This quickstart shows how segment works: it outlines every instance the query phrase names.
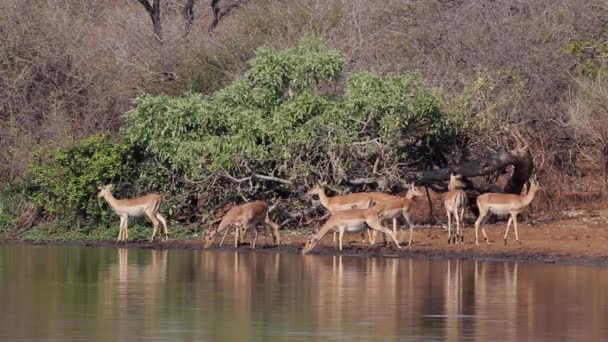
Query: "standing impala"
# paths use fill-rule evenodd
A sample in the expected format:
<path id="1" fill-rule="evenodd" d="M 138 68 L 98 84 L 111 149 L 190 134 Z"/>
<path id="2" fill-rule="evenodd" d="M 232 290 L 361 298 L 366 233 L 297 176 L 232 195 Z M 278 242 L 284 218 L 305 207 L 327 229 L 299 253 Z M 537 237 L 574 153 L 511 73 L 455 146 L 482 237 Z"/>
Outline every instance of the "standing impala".
<path id="1" fill-rule="evenodd" d="M 461 188 L 465 186 L 460 180 L 462 175 L 457 175 L 451 174 L 448 186 L 449 191 L 445 194 L 444 201 L 444 205 L 446 210 L 448 221 L 448 244 L 453 241 L 453 244 L 464 243 L 463 226 L 464 211 L 467 203 L 467 195 Z M 456 222 L 456 234 L 452 236 L 451 229 L 451 220 L 453 214 Z"/>
<path id="2" fill-rule="evenodd" d="M 244 235 L 247 229 L 252 229 L 254 234 L 253 240 L 251 245 L 252 249 L 255 249 L 258 233 L 257 226 L 261 224 L 268 228 L 272 229 L 271 234 L 276 245 L 280 244 L 279 225 L 271 221 L 268 215 L 269 208 L 266 202 L 260 201 L 255 201 L 232 207 L 223 217 L 218 228 L 212 231 L 205 236 L 204 244 L 204 248 L 210 247 L 214 241 L 215 236 L 224 230 L 224 234 L 220 242 L 221 247 L 228 232 L 228 228 L 236 225 L 234 243 L 236 248 L 239 242 L 239 232 Z"/>
<path id="3" fill-rule="evenodd" d="M 168 233 L 166 220 L 159 212 L 162 201 L 161 195 L 155 194 L 149 194 L 136 198 L 119 200 L 114 197 L 111 192 L 113 185 L 99 186 L 98 198 L 104 198 L 108 204 L 120 217 L 120 224 L 117 242 L 128 240 L 128 218 L 146 216 L 150 219 L 153 225 L 153 232 L 149 242 L 152 242 L 157 232 L 159 220 L 162 224 L 164 229 L 164 236 L 163 241 L 168 239 Z"/>
<path id="4" fill-rule="evenodd" d="M 381 232 L 390 236 L 398 248 L 401 248 L 395 234 L 381 225 L 379 217 L 379 211 L 375 207 L 367 209 L 352 209 L 341 211 L 331 215 L 328 221 L 324 224 L 320 230 L 309 239 L 302 250 L 302 254 L 309 253 L 328 232 L 338 232 L 338 245 L 340 252 L 342 249 L 344 233 L 360 233 L 370 228 Z"/>
<path id="5" fill-rule="evenodd" d="M 413 231 L 413 225 L 411 221 L 411 212 L 415 198 L 424 195 L 414 184 L 410 184 L 410 186 L 405 196 L 406 197 L 399 197 L 393 196 L 394 198 L 379 202 L 377 205 L 371 208 L 376 210 L 381 221 L 392 219 L 393 223 L 393 233 L 396 237 L 397 229 L 397 221 L 398 217 L 403 216 L 407 223 L 410 231 L 408 247 L 412 245 Z M 375 235 L 378 231 L 373 231 L 373 240 L 375 243 Z M 386 243 L 386 236 L 385 241 Z"/>
<path id="6" fill-rule="evenodd" d="M 516 241 L 521 244 L 518 237 L 517 222 L 517 215 L 522 212 L 524 208 L 528 206 L 532 201 L 537 191 L 542 189 L 535 179 L 531 179 L 529 191 L 526 195 L 522 195 L 495 193 L 487 193 L 480 195 L 477 199 L 477 203 L 479 210 L 479 216 L 475 223 L 475 242 L 478 246 L 478 231 L 480 224 L 482 227 L 482 232 L 485 240 L 488 245 L 490 244 L 483 226 L 490 212 L 499 215 L 505 215 L 510 214 L 506 229 L 504 236 L 504 243 L 507 244 L 507 235 L 512 221 L 514 225 Z"/>
<path id="7" fill-rule="evenodd" d="M 322 205 L 333 215 L 338 212 L 350 209 L 366 209 L 371 207 L 376 203 L 392 199 L 396 199 L 400 197 L 380 192 L 370 192 L 354 193 L 330 197 L 326 195 L 323 185 L 319 184 L 308 191 L 307 195 L 318 195 Z M 371 243 L 375 240 L 368 232 L 368 237 Z M 336 232 L 333 233 L 333 241 L 336 242 Z"/>

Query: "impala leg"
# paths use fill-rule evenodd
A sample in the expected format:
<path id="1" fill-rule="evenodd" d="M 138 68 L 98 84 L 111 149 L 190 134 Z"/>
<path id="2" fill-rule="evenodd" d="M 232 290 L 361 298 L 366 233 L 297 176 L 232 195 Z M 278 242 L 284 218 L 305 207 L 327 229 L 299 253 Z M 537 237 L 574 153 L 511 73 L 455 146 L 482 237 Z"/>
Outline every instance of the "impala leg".
<path id="1" fill-rule="evenodd" d="M 397 248 L 401 249 L 401 247 L 397 239 L 395 234 L 390 230 L 389 229 L 384 227 L 380 224 L 378 225 L 374 224 L 369 226 L 371 227 L 371 228 L 384 234 L 384 235 L 388 235 L 393 241 L 396 244 Z"/>
<path id="2" fill-rule="evenodd" d="M 157 232 L 158 228 L 159 221 L 157 220 L 156 215 L 152 212 L 146 212 L 146 214 L 151 221 L 153 225 L 153 230 L 152 234 L 150 238 L 150 242 L 153 242 Z"/>
<path id="3" fill-rule="evenodd" d="M 515 232 L 516 240 L 520 245 L 521 243 L 518 236 L 517 219 L 517 213 L 514 213 L 513 215 L 512 213 L 514 226 Z"/>
<path id="4" fill-rule="evenodd" d="M 337 242 L 337 235 L 336 234 L 338 233 L 334 232 L 333 233 L 333 242 Z"/>
<path id="5" fill-rule="evenodd" d="M 447 211 L 448 227 L 448 244 L 452 243 L 451 242 L 452 237 L 451 232 L 451 213 L 448 209 Z"/>
<path id="6" fill-rule="evenodd" d="M 507 224 L 507 225 L 504 236 L 504 244 L 507 245 L 507 238 L 509 229 L 511 224 L 513 220 L 513 213 L 509 218 Z"/>
<path id="7" fill-rule="evenodd" d="M 159 213 L 158 214 L 157 212 L 156 217 L 160 222 L 163 226 L 164 233 L 164 237 L 163 240 L 166 241 L 168 240 L 168 232 L 166 219 Z"/>
<path id="8" fill-rule="evenodd" d="M 461 244 L 464 244 L 464 230 L 463 232 L 464 224 L 464 216 L 465 204 L 463 204 L 460 213 L 460 232 Z"/>
<path id="9" fill-rule="evenodd" d="M 252 225 L 247 227 L 251 230 L 253 230 L 252 231 L 254 235 L 251 247 L 251 249 L 255 249 L 256 244 L 258 236 L 258 230 L 256 225 Z"/>
<path id="10" fill-rule="evenodd" d="M 453 238 L 453 243 L 455 244 L 459 244 L 460 240 L 461 229 L 460 222 L 461 217 L 459 215 L 457 207 L 453 212 L 456 224 L 455 235 Z"/>
<path id="11" fill-rule="evenodd" d="M 481 228 L 484 239 L 485 240 L 487 245 L 491 245 L 491 243 L 490 243 L 485 230 L 485 225 L 486 225 L 488 220 L 490 216 L 491 215 L 487 215 L 482 223 Z"/>
<path id="12" fill-rule="evenodd" d="M 482 222 L 487 214 L 487 210 L 486 212 L 483 212 L 480 210 L 479 216 L 475 223 L 475 244 L 478 245 L 479 245 L 478 236 L 479 228 L 482 223 Z"/>
<path id="13" fill-rule="evenodd" d="M 339 233 L 339 238 L 338 236 L 339 244 L 339 250 L 342 251 L 343 245 L 343 241 L 344 231 L 346 231 L 342 228 L 340 228 Z"/>
<path id="14" fill-rule="evenodd" d="M 224 229 L 224 233 L 219 245 L 220 248 L 222 246 L 225 239 L 228 233 L 228 229 L 226 229 L 228 228 Z"/>
<path id="15" fill-rule="evenodd" d="M 413 238 L 413 225 L 410 219 L 409 214 L 404 212 L 403 215 L 409 227 L 409 233 L 410 231 L 409 237 L 409 241 L 408 246 L 409 248 L 412 244 Z"/>
<path id="16" fill-rule="evenodd" d="M 117 244 L 121 241 L 122 237 L 123 230 L 124 224 L 124 217 L 121 216 L 120 219 L 119 227 L 119 231 L 116 242 Z"/>
<path id="17" fill-rule="evenodd" d="M 239 235 L 240 227 L 237 226 L 235 229 L 234 243 L 234 247 L 237 248 L 238 248 L 239 240 Z"/>

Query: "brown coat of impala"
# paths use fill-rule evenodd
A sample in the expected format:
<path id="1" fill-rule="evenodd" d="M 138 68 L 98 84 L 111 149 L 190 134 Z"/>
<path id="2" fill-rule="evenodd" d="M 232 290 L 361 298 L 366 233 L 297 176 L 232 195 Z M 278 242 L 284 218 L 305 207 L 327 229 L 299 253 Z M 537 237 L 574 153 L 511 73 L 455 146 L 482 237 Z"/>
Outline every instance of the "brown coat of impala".
<path id="1" fill-rule="evenodd" d="M 487 193 L 480 195 L 477 199 L 477 204 L 479 208 L 479 216 L 475 223 L 475 242 L 478 246 L 478 230 L 480 226 L 485 240 L 488 245 L 490 244 L 483 226 L 490 213 L 501 215 L 505 215 L 510 214 L 506 229 L 504 236 L 504 243 L 507 244 L 507 236 L 512 221 L 514 225 L 516 241 L 521 244 L 518 237 L 517 220 L 517 215 L 523 211 L 532 201 L 537 191 L 541 189 L 540 185 L 534 180 L 530 180 L 530 187 L 527 195 L 522 195 L 495 193 Z"/>
<path id="2" fill-rule="evenodd" d="M 149 242 L 152 242 L 157 232 L 158 222 L 162 223 L 164 230 L 164 240 L 168 240 L 168 233 L 166 219 L 158 212 L 162 203 L 162 199 L 160 195 L 156 194 L 149 194 L 135 198 L 118 200 L 111 194 L 112 184 L 98 187 L 98 198 L 104 198 L 110 207 L 120 218 L 120 227 L 117 242 L 128 240 L 128 218 L 146 216 L 150 219 L 153 225 L 153 232 Z"/>
<path id="3" fill-rule="evenodd" d="M 451 241 L 455 244 L 464 243 L 463 225 L 464 211 L 467 204 L 467 195 L 463 190 L 459 189 L 465 186 L 460 180 L 462 175 L 457 175 L 451 174 L 449 183 L 448 184 L 448 191 L 445 195 L 444 200 L 444 206 L 446 210 L 448 221 L 448 245 Z M 451 224 L 452 214 L 456 222 L 456 234 L 452 235 L 451 228 Z"/>
<path id="4" fill-rule="evenodd" d="M 258 225 L 261 225 L 272 230 L 271 233 L 275 244 L 280 244 L 279 225 L 271 221 L 268 215 L 269 208 L 267 203 L 263 201 L 255 201 L 232 207 L 223 217 L 218 227 L 205 236 L 204 243 L 204 249 L 211 246 L 217 234 L 223 231 L 225 232 L 220 242 L 221 247 L 228 232 L 228 227 L 235 226 L 235 236 L 234 240 L 235 248 L 238 247 L 239 239 L 239 232 L 244 235 L 248 229 L 253 230 L 254 235 L 251 247 L 255 249 L 258 233 Z"/>
<path id="5" fill-rule="evenodd" d="M 309 190 L 307 194 L 310 195 L 318 195 L 321 203 L 332 215 L 338 212 L 350 209 L 366 209 L 371 207 L 375 204 L 379 202 L 394 199 L 398 199 L 399 197 L 380 192 L 368 192 L 354 193 L 329 197 L 326 194 L 322 185 L 317 185 Z M 371 244 L 375 239 L 367 233 Z M 336 241 L 336 236 L 337 232 L 333 232 L 333 240 Z"/>
<path id="6" fill-rule="evenodd" d="M 409 227 L 409 231 L 410 231 L 408 247 L 411 246 L 413 237 L 413 225 L 410 214 L 416 197 L 424 196 L 418 187 L 413 184 L 411 184 L 404 198 L 402 197 L 392 196 L 393 198 L 377 203 L 372 209 L 375 209 L 378 213 L 379 221 L 389 220 L 393 220 L 393 232 L 396 237 L 397 229 L 397 219 L 401 216 L 405 219 Z M 375 243 L 375 235 L 377 231 L 373 231 L 373 240 Z"/>
<path id="7" fill-rule="evenodd" d="M 306 243 L 302 251 L 302 255 L 311 251 L 328 232 L 338 232 L 338 244 L 339 250 L 342 250 L 343 240 L 344 233 L 360 233 L 368 229 L 376 230 L 388 235 L 395 243 L 398 248 L 402 248 L 393 232 L 381 225 L 379 217 L 379 211 L 375 207 L 367 209 L 350 209 L 333 213 L 328 220 L 317 233 L 312 236 Z"/>

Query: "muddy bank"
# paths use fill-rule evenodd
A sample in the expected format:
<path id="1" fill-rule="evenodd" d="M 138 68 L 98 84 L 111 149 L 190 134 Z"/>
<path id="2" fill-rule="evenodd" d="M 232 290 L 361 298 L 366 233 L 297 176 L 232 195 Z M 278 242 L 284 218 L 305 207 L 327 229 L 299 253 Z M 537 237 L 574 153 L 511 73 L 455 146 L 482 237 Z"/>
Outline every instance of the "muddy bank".
<path id="1" fill-rule="evenodd" d="M 413 246 L 398 250 L 391 245 L 386 247 L 379 243 L 373 246 L 361 242 L 360 234 L 345 234 L 344 250 L 340 252 L 333 244 L 331 234 L 324 238 L 322 242 L 311 254 L 330 255 L 349 255 L 387 257 L 445 258 L 542 263 L 564 263 L 608 266 L 608 224 L 586 218 L 581 218 L 542 223 L 534 225 L 519 224 L 519 233 L 522 244 L 516 244 L 513 233 L 509 235 L 508 245 L 504 245 L 502 237 L 505 229 L 505 221 L 487 227 L 488 235 L 492 244 L 488 246 L 482 243 L 478 246 L 474 245 L 474 229 L 470 226 L 465 227 L 465 245 L 447 245 L 447 232 L 442 226 L 420 227 L 415 230 Z M 6 240 L 2 243 L 31 244 L 75 245 L 95 248 L 102 247 L 114 247 L 164 249 L 202 249 L 202 240 L 172 240 L 165 242 L 136 241 L 118 245 L 113 241 L 60 242 Z M 278 247 L 266 245 L 264 237 L 260 236 L 256 252 L 265 253 L 284 253 L 299 254 L 304 243 L 309 236 L 308 232 L 283 231 L 282 236 L 282 245 Z M 233 239 L 229 236 L 222 247 L 212 247 L 213 250 L 233 250 Z M 407 241 L 408 232 L 404 230 L 399 232 L 399 241 Z M 246 243 L 239 247 L 239 251 L 250 251 L 250 246 Z"/>

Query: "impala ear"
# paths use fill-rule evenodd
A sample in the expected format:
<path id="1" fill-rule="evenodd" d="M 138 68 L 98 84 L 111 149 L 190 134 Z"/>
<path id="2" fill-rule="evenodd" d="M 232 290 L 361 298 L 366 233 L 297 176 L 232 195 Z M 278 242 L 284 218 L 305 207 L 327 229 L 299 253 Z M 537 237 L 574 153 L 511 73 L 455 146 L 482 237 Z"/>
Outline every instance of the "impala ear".
<path id="1" fill-rule="evenodd" d="M 113 184 L 110 184 L 107 186 L 108 190 L 113 190 L 113 186 L 114 188 Z"/>
<path id="2" fill-rule="evenodd" d="M 102 186 L 98 186 L 97 188 L 98 190 L 102 190 L 104 188 Z"/>

